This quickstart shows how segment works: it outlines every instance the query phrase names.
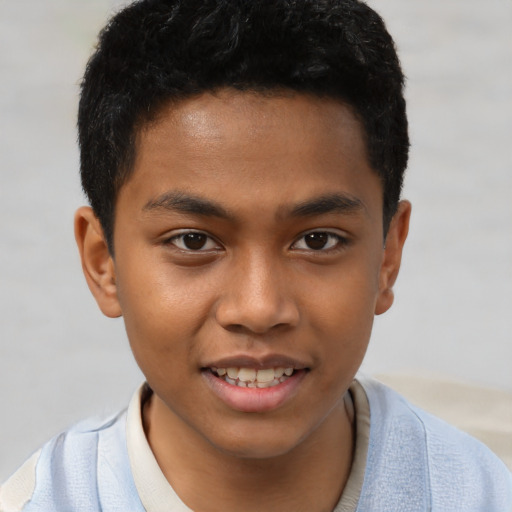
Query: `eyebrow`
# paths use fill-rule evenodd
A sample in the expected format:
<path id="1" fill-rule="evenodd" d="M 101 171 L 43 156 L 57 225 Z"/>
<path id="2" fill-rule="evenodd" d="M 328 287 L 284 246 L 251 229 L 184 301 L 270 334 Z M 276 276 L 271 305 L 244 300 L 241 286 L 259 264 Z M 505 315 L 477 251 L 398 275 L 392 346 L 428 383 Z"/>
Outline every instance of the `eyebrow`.
<path id="1" fill-rule="evenodd" d="M 295 205 L 291 210 L 290 215 L 296 217 L 309 217 L 332 213 L 351 214 L 355 214 L 362 211 L 366 211 L 366 206 L 361 200 L 355 197 L 344 194 L 335 193 L 314 198 Z"/>
<path id="2" fill-rule="evenodd" d="M 142 211 L 165 210 L 175 212 L 228 219 L 235 218 L 227 210 L 217 203 L 208 199 L 189 194 L 182 192 L 177 191 L 173 192 L 167 192 L 147 202 Z M 312 217 L 332 213 L 351 214 L 355 214 L 362 211 L 366 211 L 366 207 L 360 199 L 346 194 L 335 193 L 316 197 L 297 204 L 288 209 L 284 212 L 284 216 L 297 217 Z"/>
<path id="3" fill-rule="evenodd" d="M 147 202 L 143 208 L 143 211 L 149 211 L 162 209 L 177 212 L 206 216 L 212 216 L 226 219 L 231 217 L 223 207 L 213 201 L 209 200 L 182 192 L 169 192 Z"/>

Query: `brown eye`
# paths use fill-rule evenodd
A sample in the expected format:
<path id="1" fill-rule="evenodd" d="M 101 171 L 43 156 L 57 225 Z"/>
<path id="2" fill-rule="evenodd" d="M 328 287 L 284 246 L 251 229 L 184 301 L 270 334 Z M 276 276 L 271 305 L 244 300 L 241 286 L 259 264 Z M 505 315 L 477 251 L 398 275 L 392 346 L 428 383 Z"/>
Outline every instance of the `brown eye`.
<path id="1" fill-rule="evenodd" d="M 332 249 L 341 248 L 347 244 L 347 239 L 337 233 L 326 231 L 312 231 L 303 235 L 292 245 L 292 249 L 297 249 L 303 251 L 308 251 L 327 252 Z"/>
<path id="2" fill-rule="evenodd" d="M 190 231 L 188 232 L 184 232 L 169 239 L 167 243 L 169 243 L 184 251 L 194 251 L 198 252 L 203 251 L 209 251 L 219 249 L 219 245 L 209 236 L 207 234 L 200 232 Z"/>
<path id="3" fill-rule="evenodd" d="M 321 232 L 313 232 L 305 235 L 304 239 L 305 243 L 309 249 L 315 250 L 319 250 L 324 249 L 329 239 L 329 234 Z"/>
<path id="4" fill-rule="evenodd" d="M 183 243 L 186 248 L 192 250 L 198 250 L 202 249 L 205 245 L 207 240 L 207 236 L 201 233 L 189 233 L 183 236 Z"/>

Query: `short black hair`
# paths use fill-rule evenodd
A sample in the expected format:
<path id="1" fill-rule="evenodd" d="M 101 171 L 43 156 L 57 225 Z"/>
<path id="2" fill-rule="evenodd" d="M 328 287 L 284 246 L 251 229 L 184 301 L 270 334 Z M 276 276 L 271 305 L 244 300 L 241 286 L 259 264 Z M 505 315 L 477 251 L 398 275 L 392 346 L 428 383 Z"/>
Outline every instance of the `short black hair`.
<path id="1" fill-rule="evenodd" d="M 113 251 L 113 231 L 116 196 L 132 171 L 137 131 L 167 103 L 225 87 L 262 92 L 281 89 L 337 99 L 352 106 L 364 129 L 369 163 L 382 180 L 384 233 L 398 206 L 409 147 L 406 111 L 403 93 L 404 78 L 394 44 L 381 17 L 363 2 L 356 0 L 138 0 L 117 13 L 100 33 L 97 48 L 89 60 L 81 86 L 78 121 L 82 186 L 95 213 L 101 222 L 109 248 Z"/>

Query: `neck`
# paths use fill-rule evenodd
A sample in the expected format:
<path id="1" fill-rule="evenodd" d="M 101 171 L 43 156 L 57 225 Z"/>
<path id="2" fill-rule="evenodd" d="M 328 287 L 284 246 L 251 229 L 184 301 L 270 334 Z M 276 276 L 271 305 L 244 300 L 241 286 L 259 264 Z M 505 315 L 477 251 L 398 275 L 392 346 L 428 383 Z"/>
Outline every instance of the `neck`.
<path id="1" fill-rule="evenodd" d="M 145 404 L 143 414 L 146 436 L 163 474 L 184 503 L 193 510 L 204 512 L 222 511 L 227 512 L 243 510 L 247 512 L 266 510 L 297 510 L 325 512 L 333 510 L 339 499 L 349 475 L 353 456 L 354 436 L 353 415 L 347 405 L 348 391 L 346 397 L 340 401 L 312 434 L 287 453 L 267 458 L 243 458 L 220 450 L 186 425 L 155 395 Z"/>

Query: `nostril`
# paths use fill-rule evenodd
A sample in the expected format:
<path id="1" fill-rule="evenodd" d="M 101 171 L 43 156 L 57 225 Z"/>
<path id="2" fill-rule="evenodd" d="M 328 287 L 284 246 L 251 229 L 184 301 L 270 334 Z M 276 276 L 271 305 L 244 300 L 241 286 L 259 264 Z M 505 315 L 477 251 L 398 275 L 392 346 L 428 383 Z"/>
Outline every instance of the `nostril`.
<path id="1" fill-rule="evenodd" d="M 289 328 L 298 324 L 299 312 L 293 297 L 288 292 L 287 287 L 275 274 L 271 274 L 262 279 L 252 278 L 246 276 L 244 280 L 237 279 L 227 283 L 222 296 L 216 305 L 215 314 L 217 322 L 223 327 L 233 332 L 247 332 L 259 334 L 264 334 L 272 330 L 277 330 Z"/>
<path id="2" fill-rule="evenodd" d="M 248 330 L 242 325 L 240 324 L 231 324 L 229 325 L 224 325 L 224 328 L 229 331 L 235 333 L 241 334 Z"/>

